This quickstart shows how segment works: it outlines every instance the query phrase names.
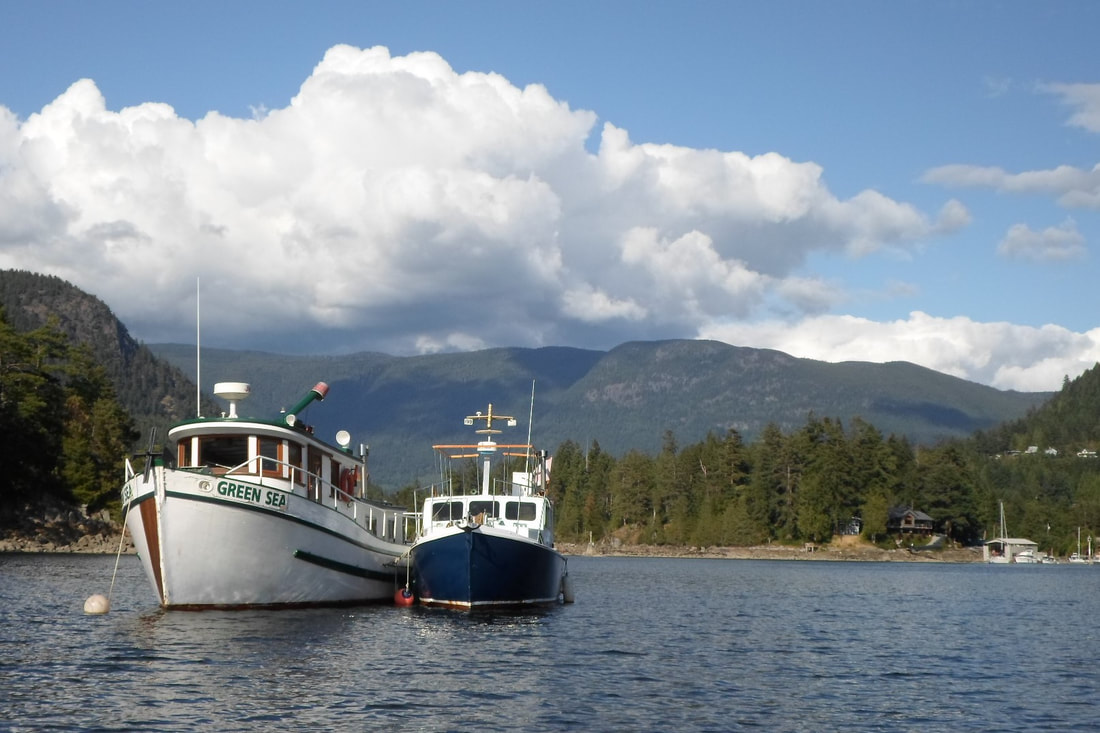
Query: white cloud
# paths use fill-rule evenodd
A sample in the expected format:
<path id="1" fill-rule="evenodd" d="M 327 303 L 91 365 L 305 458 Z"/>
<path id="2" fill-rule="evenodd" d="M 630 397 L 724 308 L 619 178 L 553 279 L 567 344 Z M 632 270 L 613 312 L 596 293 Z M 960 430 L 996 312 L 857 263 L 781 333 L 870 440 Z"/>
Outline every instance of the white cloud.
<path id="1" fill-rule="evenodd" d="M 829 315 L 806 319 L 794 324 L 775 322 L 714 325 L 701 330 L 699 337 L 780 350 L 795 356 L 833 362 L 848 361 L 909 361 L 940 372 L 1003 389 L 1026 391 L 1048 391 L 1060 389 L 1063 376 L 1075 377 L 1100 360 L 1100 328 L 1079 334 L 1053 324 L 1038 328 L 1004 323 L 981 323 L 964 317 L 937 318 L 918 311 L 911 313 L 907 320 L 879 323 L 856 317 Z"/>
<path id="2" fill-rule="evenodd" d="M 941 208 L 934 229 L 937 234 L 948 234 L 962 229 L 971 223 L 971 215 L 967 208 L 958 200 L 952 199 Z"/>
<path id="3" fill-rule="evenodd" d="M 999 192 L 1025 195 L 1054 196 L 1061 206 L 1068 208 L 1100 209 L 1100 163 L 1088 170 L 1064 164 L 1048 169 L 1010 173 L 999 167 L 962 164 L 950 164 L 929 169 L 920 179 L 925 182 L 955 187 L 992 189 Z M 1066 123 L 1095 133 L 1100 131 L 1100 84 L 1081 84 L 1052 83 L 1038 85 L 1038 90 L 1058 95 L 1065 104 L 1076 109 Z"/>
<path id="4" fill-rule="evenodd" d="M 286 108 L 256 108 L 244 119 L 213 112 L 196 121 L 181 118 L 168 105 L 149 103 L 112 111 L 93 81 L 81 80 L 23 123 L 0 107 L 0 265 L 56 274 L 104 299 L 139 337 L 153 342 L 192 339 L 195 279 L 202 277 L 204 343 L 292 351 L 376 350 L 409 353 L 488 346 L 560 343 L 605 348 L 633 338 L 659 338 L 698 333 L 730 320 L 820 313 L 846 299 L 842 284 L 817 278 L 803 270 L 810 257 L 861 257 L 909 248 L 970 223 L 964 205 L 949 200 L 933 219 L 915 207 L 871 189 L 840 199 L 827 188 L 820 165 L 784 157 L 631 142 L 628 131 L 606 122 L 597 130 L 594 112 L 572 109 L 536 83 L 520 89 L 496 73 L 457 73 L 434 52 L 394 57 L 385 49 L 336 46 L 327 52 Z M 597 153 L 588 152 L 592 134 L 599 134 Z"/>
<path id="5" fill-rule="evenodd" d="M 1100 84 L 1076 83 L 1052 83 L 1040 85 L 1038 89 L 1060 96 L 1064 104 L 1073 107 L 1076 111 L 1072 114 L 1067 123 L 1072 126 L 1080 127 L 1090 132 L 1100 132 Z"/>
<path id="6" fill-rule="evenodd" d="M 1072 220 L 1068 220 L 1058 227 L 1051 227 L 1041 231 L 1035 231 L 1023 224 L 1016 224 L 1012 226 L 998 245 L 998 253 L 1005 256 L 1024 258 L 1039 261 L 1060 261 L 1083 258 L 1086 253 L 1084 237 L 1077 231 L 1076 225 Z"/>
<path id="7" fill-rule="evenodd" d="M 1100 163 L 1089 170 L 1063 165 L 1052 169 L 1031 171 L 1012 174 L 998 167 L 988 167 L 958 164 L 952 164 L 931 169 L 921 177 L 924 182 L 956 187 L 985 188 L 1007 193 L 1047 196 L 1054 196 L 1060 205 L 1067 208 L 1100 209 Z"/>
<path id="8" fill-rule="evenodd" d="M 591 285 L 583 284 L 564 293 L 562 297 L 561 308 L 562 313 L 581 322 L 598 323 L 609 321 L 640 321 L 648 315 L 644 307 L 630 300 L 620 300 L 613 298 L 606 293 L 595 289 Z"/>

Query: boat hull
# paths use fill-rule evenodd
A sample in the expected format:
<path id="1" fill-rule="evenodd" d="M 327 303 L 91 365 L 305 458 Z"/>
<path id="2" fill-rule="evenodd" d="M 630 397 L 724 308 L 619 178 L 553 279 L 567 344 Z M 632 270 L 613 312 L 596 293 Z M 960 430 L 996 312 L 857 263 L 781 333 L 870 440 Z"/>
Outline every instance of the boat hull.
<path id="1" fill-rule="evenodd" d="M 351 604 L 391 600 L 396 586 L 397 559 L 406 547 L 381 540 L 347 513 L 346 507 L 330 508 L 295 494 L 256 485 L 230 499 L 219 494 L 219 479 L 190 472 L 156 467 L 146 475 L 135 475 L 124 488 L 126 522 L 146 575 L 163 607 L 181 609 L 267 607 Z"/>
<path id="2" fill-rule="evenodd" d="M 506 532 L 493 532 L 484 527 L 456 527 L 448 533 L 419 541 L 411 549 L 412 574 L 415 592 L 422 604 L 460 608 L 551 604 L 559 601 L 566 569 L 566 559 L 552 547 Z"/>

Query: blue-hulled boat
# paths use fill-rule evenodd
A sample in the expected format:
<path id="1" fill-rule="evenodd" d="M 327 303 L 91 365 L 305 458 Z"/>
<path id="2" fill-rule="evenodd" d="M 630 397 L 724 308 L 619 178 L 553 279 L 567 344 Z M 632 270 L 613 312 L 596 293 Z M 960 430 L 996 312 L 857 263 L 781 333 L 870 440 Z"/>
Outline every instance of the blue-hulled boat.
<path id="1" fill-rule="evenodd" d="M 440 455 L 441 481 L 428 489 L 418 521 L 418 534 L 411 548 L 411 591 L 421 604 L 466 609 L 547 604 L 572 601 L 565 557 L 555 549 L 553 505 L 545 493 L 551 460 L 545 451 L 536 451 L 531 444 L 499 444 L 492 437 L 502 432 L 492 426 L 501 421 L 514 428 L 515 418 L 493 414 L 491 403 L 487 412 L 465 417 L 465 425 L 485 424 L 476 431 L 481 438 L 476 444 L 444 444 L 432 446 Z M 464 486 L 454 473 L 457 463 L 470 458 L 478 458 L 479 474 L 476 486 Z M 522 469 L 505 476 L 508 462 L 497 458 L 513 458 L 513 469 L 522 461 Z M 499 464 L 500 476 L 493 476 L 494 463 Z"/>

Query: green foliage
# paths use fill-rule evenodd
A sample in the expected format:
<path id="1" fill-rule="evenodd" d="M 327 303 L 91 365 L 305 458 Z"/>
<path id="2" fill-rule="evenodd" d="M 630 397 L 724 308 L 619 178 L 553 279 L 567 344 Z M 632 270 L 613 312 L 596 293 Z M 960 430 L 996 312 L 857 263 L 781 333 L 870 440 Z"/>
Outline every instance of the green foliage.
<path id="1" fill-rule="evenodd" d="M 1064 554 L 1076 548 L 1077 527 L 1084 537 L 1100 537 L 1100 458 L 1077 457 L 1075 448 L 1100 444 L 1093 415 L 1100 414 L 1100 370 L 1092 369 L 1066 385 L 1050 404 L 1032 412 L 1027 418 L 991 432 L 914 448 L 905 437 L 883 435 L 869 422 L 856 417 L 846 430 L 840 420 L 808 414 L 802 427 L 785 434 L 776 423 L 768 424 L 754 443 L 745 446 L 735 430 L 721 440 L 710 433 L 700 442 L 679 447 L 670 430 L 665 433 L 662 449 L 655 457 L 633 450 L 617 461 L 607 456 L 609 483 L 588 487 L 578 477 L 579 451 L 574 443 L 562 444 L 563 473 L 553 474 L 551 485 L 563 507 L 559 536 L 565 542 L 634 528 L 631 536 L 646 541 L 701 545 L 751 545 L 773 540 L 778 542 L 827 541 L 854 516 L 862 518 L 864 537 L 881 543 L 887 535 L 887 519 L 891 507 L 914 507 L 932 517 L 938 530 L 959 544 L 973 543 L 996 536 L 1002 502 L 1010 520 L 1009 534 L 1032 538 L 1046 550 Z M 1042 450 L 1019 454 L 1007 453 L 1008 446 L 1030 446 L 1037 435 L 1059 436 L 1066 448 L 1054 455 Z M 581 491 L 585 502 L 612 510 L 581 516 Z M 1063 429 L 1063 425 L 1077 425 L 1076 433 Z"/>
<path id="2" fill-rule="evenodd" d="M 58 278 L 24 271 L 0 270 L 0 305 L 6 312 L 9 325 L 15 332 L 28 333 L 47 328 L 51 341 L 37 346 L 43 353 L 78 345 L 85 349 L 85 357 L 101 370 L 100 377 L 111 385 L 114 400 L 133 418 L 139 437 L 129 448 L 134 451 L 145 447 L 136 443 L 155 426 L 163 437 L 171 423 L 196 415 L 196 388 L 179 369 L 157 358 L 146 346 L 135 341 L 104 303 Z M 202 412 L 214 415 L 220 408 L 210 397 L 202 399 Z M 190 348 L 191 359 L 194 363 L 194 347 Z"/>
<path id="3" fill-rule="evenodd" d="M 116 402 L 112 386 L 85 348 L 71 346 L 53 318 L 46 326 L 22 333 L 15 331 L 0 308 L 0 442 L 5 448 L 0 454 L 0 474 L 6 478 L 0 484 L 0 524 L 10 523 L 26 507 L 39 507 L 51 499 L 84 503 L 91 511 L 116 504 L 122 463 L 130 443 L 136 438 L 129 415 Z"/>

